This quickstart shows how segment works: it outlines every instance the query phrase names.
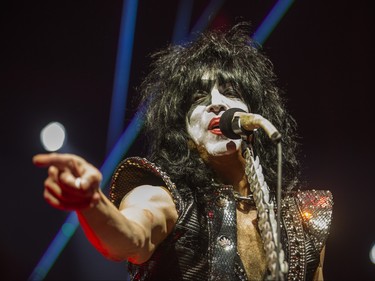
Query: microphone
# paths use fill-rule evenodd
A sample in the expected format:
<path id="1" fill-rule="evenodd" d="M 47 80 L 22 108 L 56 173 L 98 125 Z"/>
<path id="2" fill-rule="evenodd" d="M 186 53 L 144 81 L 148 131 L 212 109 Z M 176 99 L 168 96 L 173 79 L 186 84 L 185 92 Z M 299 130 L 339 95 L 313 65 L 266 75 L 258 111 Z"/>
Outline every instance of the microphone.
<path id="1" fill-rule="evenodd" d="M 256 114 L 248 113 L 242 109 L 238 108 L 230 108 L 224 112 L 220 119 L 219 126 L 222 133 L 227 137 L 231 139 L 239 139 L 243 136 L 247 136 L 251 134 L 253 130 L 258 128 L 262 128 L 267 134 L 271 140 L 277 143 L 281 140 L 281 135 L 273 125 L 266 119 L 260 115 Z"/>

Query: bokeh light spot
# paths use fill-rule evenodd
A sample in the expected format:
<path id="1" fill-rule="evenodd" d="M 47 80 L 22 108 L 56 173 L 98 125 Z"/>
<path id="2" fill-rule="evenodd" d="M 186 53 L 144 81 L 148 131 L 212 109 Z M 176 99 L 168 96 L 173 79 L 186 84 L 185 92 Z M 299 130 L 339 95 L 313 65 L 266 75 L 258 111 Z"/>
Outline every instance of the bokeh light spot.
<path id="1" fill-rule="evenodd" d="M 57 122 L 51 122 L 42 129 L 40 136 L 43 147 L 48 151 L 56 151 L 60 149 L 63 145 L 65 140 L 66 135 L 64 126 L 61 124 Z"/>

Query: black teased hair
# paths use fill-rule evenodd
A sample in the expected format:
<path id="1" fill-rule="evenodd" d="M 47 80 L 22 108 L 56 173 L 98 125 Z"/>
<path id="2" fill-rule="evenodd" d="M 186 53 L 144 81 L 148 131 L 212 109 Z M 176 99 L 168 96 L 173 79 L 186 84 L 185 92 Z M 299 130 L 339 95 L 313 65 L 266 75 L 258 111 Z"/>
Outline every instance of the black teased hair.
<path id="1" fill-rule="evenodd" d="M 191 96 L 200 83 L 202 75 L 208 70 L 216 74 L 216 78 L 221 82 L 229 82 L 242 94 L 244 101 L 253 113 L 259 114 L 270 121 L 282 133 L 283 163 L 283 189 L 290 190 L 297 184 L 298 172 L 298 164 L 296 154 L 297 144 L 295 140 L 296 123 L 292 117 L 287 113 L 281 91 L 276 85 L 276 78 L 272 64 L 253 40 L 249 37 L 250 25 L 246 23 L 239 23 L 228 31 L 209 31 L 203 34 L 195 41 L 182 46 L 170 46 L 163 50 L 155 53 L 152 57 L 154 61 L 151 66 L 152 70 L 142 83 L 140 88 L 143 100 L 147 104 L 144 133 L 149 145 L 149 159 L 163 168 L 171 177 L 180 189 L 191 187 L 205 188 L 212 177 L 212 173 L 199 156 L 196 150 L 189 148 L 188 143 L 189 137 L 186 127 L 186 117 L 191 105 Z M 277 152 L 276 147 L 262 130 L 257 130 L 253 147 L 255 152 L 259 156 L 266 181 L 272 190 L 277 187 Z"/>

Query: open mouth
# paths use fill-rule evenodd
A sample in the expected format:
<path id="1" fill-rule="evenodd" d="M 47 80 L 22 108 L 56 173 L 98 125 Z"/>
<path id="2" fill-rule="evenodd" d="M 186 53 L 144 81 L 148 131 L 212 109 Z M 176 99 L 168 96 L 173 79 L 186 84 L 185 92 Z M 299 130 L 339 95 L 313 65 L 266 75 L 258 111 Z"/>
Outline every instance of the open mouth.
<path id="1" fill-rule="evenodd" d="M 212 133 L 218 135 L 222 135 L 222 133 L 220 129 L 219 122 L 220 124 L 220 117 L 216 117 L 212 119 L 211 120 L 208 126 L 208 130 Z"/>

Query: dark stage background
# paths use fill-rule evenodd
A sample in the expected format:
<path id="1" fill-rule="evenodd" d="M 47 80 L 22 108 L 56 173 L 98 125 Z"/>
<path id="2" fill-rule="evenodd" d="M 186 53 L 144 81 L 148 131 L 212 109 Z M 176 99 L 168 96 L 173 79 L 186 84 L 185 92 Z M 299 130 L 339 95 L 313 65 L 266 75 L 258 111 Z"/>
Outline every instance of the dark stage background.
<path id="1" fill-rule="evenodd" d="M 42 185 L 47 171 L 33 167 L 31 161 L 32 155 L 43 151 L 39 138 L 39 132 L 50 121 L 62 122 L 68 131 L 69 152 L 79 153 L 100 168 L 106 156 L 106 139 L 116 60 L 122 1 L 6 1 L 1 1 L 1 112 L 1 209 L 2 225 L 0 233 L 1 268 L 0 277 L 5 280 L 26 280 L 29 276 L 66 218 L 67 214 L 49 207 L 42 198 Z M 369 251 L 375 241 L 374 188 L 374 156 L 373 133 L 375 120 L 373 107 L 374 83 L 374 10 L 370 1 L 295 1 L 263 46 L 265 51 L 271 58 L 279 78 L 279 85 L 286 91 L 289 108 L 299 124 L 299 132 L 302 151 L 300 156 L 306 188 L 330 189 L 334 196 L 334 219 L 326 250 L 325 269 L 326 280 L 375 280 L 375 266 L 369 261 Z M 148 70 L 149 53 L 166 46 L 171 41 L 178 1 L 139 1 L 129 91 L 130 98 L 136 94 L 135 88 Z M 79 228 L 46 277 L 47 280 L 127 280 L 126 270 L 123 263 L 110 262 L 96 253 Z M 227 0 L 211 23 L 210 29 L 223 23 L 232 24 L 240 18 L 251 21 L 255 31 L 276 1 L 266 0 Z M 196 0 L 194 5 L 191 23 L 195 22 L 208 2 Z M 142 140 L 138 139 L 126 155 L 137 155 L 142 147 Z M 129 101 L 125 122 L 130 120 L 135 111 L 135 105 Z"/>

